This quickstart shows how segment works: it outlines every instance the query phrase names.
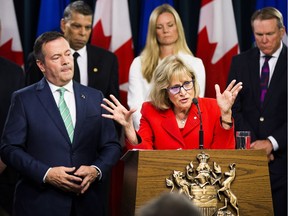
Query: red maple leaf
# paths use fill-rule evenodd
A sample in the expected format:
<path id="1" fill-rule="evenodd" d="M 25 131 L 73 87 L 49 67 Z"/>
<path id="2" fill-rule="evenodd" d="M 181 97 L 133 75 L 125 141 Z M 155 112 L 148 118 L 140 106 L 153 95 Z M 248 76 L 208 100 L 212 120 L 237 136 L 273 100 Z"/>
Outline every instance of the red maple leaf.
<path id="1" fill-rule="evenodd" d="M 94 26 L 91 39 L 91 44 L 93 44 L 97 46 L 101 47 L 107 50 L 109 50 L 111 41 L 111 36 L 105 36 L 104 33 L 103 26 L 101 20 Z"/>
<path id="2" fill-rule="evenodd" d="M 205 5 L 213 1 L 214 0 L 202 0 L 201 3 L 201 8 Z"/>
<path id="3" fill-rule="evenodd" d="M 205 97 L 210 97 L 215 98 L 216 94 L 215 93 L 215 84 L 219 84 L 221 92 L 226 88 L 226 84 L 232 57 L 238 53 L 238 43 L 233 47 L 220 58 L 217 62 L 213 64 L 212 61 L 217 44 L 218 43 L 210 43 L 208 37 L 207 29 L 206 27 L 198 34 L 197 51 L 197 57 L 201 58 L 205 67 L 206 75 L 206 84 Z"/>
<path id="4" fill-rule="evenodd" d="M 129 72 L 130 65 L 131 65 L 134 58 L 133 46 L 133 42 L 131 37 L 130 39 L 123 44 L 114 52 L 117 57 L 119 65 L 119 84 L 123 84 L 128 82 Z M 120 88 L 120 96 L 122 104 L 124 104 L 127 108 L 127 91 L 122 91 Z"/>
<path id="5" fill-rule="evenodd" d="M 23 52 L 21 51 L 13 51 L 12 48 L 12 44 L 13 40 L 12 38 L 9 40 L 0 47 L 0 56 L 1 56 L 14 62 L 20 66 L 23 66 L 24 62 L 23 56 Z"/>

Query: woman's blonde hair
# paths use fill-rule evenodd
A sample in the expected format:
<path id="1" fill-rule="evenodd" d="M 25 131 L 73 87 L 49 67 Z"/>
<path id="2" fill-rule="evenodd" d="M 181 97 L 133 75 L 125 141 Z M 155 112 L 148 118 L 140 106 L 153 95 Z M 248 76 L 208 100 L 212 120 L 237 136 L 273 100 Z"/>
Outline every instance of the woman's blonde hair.
<path id="1" fill-rule="evenodd" d="M 159 45 L 156 34 L 156 23 L 159 16 L 160 15 L 166 12 L 172 14 L 175 20 L 176 25 L 178 33 L 178 37 L 175 48 L 175 53 L 181 52 L 187 54 L 193 55 L 187 45 L 184 32 L 183 26 L 180 18 L 178 14 L 174 8 L 168 4 L 162 4 L 154 9 L 151 14 L 149 20 L 148 30 L 147 35 L 146 44 L 141 54 L 141 58 L 142 72 L 144 78 L 150 83 L 151 79 L 152 79 L 153 73 L 158 64 L 160 52 Z"/>
<path id="2" fill-rule="evenodd" d="M 168 96 L 167 88 L 168 88 L 173 77 L 177 77 L 181 78 L 183 75 L 187 75 L 194 80 L 194 84 L 193 88 L 196 99 L 199 95 L 199 85 L 195 75 L 195 72 L 191 66 L 182 58 L 178 55 L 167 56 L 156 68 L 152 80 L 152 85 L 149 97 L 152 104 L 157 108 L 161 110 L 165 110 L 171 108 L 172 104 Z"/>

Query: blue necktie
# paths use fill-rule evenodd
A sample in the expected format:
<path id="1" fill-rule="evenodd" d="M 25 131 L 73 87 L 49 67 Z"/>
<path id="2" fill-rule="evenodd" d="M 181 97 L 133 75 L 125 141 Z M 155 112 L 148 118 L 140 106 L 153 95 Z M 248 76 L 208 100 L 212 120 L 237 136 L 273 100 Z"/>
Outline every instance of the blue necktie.
<path id="1" fill-rule="evenodd" d="M 260 83 L 260 107 L 262 108 L 266 93 L 267 93 L 268 86 L 269 80 L 269 75 L 270 71 L 268 62 L 271 58 L 273 56 L 264 56 L 265 58 L 264 64 L 263 64 L 261 72 Z"/>
<path id="2" fill-rule="evenodd" d="M 70 139 L 71 143 L 73 142 L 74 130 L 74 128 L 71 115 L 68 107 L 64 99 L 64 94 L 66 90 L 66 89 L 62 87 L 57 90 L 60 94 L 60 97 L 58 105 L 59 110 L 65 125 L 67 131 Z"/>

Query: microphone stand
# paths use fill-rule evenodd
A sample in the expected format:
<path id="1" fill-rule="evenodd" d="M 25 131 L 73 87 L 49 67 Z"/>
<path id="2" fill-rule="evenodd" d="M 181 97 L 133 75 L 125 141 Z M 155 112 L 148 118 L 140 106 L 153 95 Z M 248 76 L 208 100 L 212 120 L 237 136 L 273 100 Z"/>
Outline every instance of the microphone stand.
<path id="1" fill-rule="evenodd" d="M 196 105 L 198 112 L 200 122 L 199 137 L 199 149 L 203 149 L 204 147 L 204 141 L 203 143 L 204 137 L 204 133 L 202 123 L 202 117 L 200 109 L 198 102 L 199 101 L 195 98 L 193 98 L 193 103 Z"/>

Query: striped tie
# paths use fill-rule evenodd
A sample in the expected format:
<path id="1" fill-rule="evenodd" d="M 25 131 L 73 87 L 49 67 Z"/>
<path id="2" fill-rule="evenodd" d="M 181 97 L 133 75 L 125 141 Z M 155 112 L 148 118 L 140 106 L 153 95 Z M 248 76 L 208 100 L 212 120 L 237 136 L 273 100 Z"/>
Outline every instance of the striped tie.
<path id="1" fill-rule="evenodd" d="M 57 90 L 58 92 L 59 90 L 60 96 L 58 107 L 63 120 L 67 131 L 70 139 L 72 144 L 73 141 L 74 131 L 74 129 L 73 124 L 69 109 L 64 99 L 64 94 L 66 90 L 66 89 L 62 87 Z"/>
<path id="2" fill-rule="evenodd" d="M 268 86 L 269 80 L 269 73 L 270 71 L 268 62 L 272 56 L 265 56 L 265 60 L 263 65 L 262 67 L 260 81 L 260 90 L 261 88 L 260 97 L 260 107 L 262 108 L 266 93 L 267 93 Z"/>

